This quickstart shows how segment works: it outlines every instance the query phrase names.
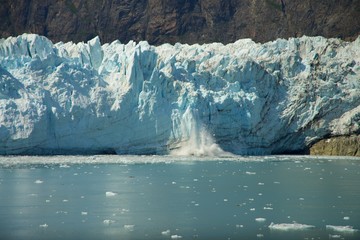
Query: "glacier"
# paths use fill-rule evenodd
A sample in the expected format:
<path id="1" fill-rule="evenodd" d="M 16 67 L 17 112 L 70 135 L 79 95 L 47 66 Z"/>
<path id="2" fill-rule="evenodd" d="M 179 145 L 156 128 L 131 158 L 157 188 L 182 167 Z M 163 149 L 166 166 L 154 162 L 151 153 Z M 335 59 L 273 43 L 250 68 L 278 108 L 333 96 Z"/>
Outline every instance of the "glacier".
<path id="1" fill-rule="evenodd" d="M 215 152 L 227 151 L 236 154 L 276 154 L 302 151 L 321 139 L 331 136 L 356 134 L 360 132 L 360 37 L 352 42 L 320 37 L 307 37 L 280 39 L 262 44 L 256 43 L 250 39 L 242 39 L 226 45 L 220 43 L 187 45 L 183 44 L 152 46 L 145 41 L 137 43 L 131 41 L 125 45 L 118 41 L 102 44 L 97 36 L 87 42 L 53 43 L 45 37 L 33 34 L 24 34 L 19 36 L 0 40 L 0 154 L 101 154 L 106 153 L 129 154 L 168 154 L 184 146 L 199 146 L 196 142 L 206 138 Z"/>

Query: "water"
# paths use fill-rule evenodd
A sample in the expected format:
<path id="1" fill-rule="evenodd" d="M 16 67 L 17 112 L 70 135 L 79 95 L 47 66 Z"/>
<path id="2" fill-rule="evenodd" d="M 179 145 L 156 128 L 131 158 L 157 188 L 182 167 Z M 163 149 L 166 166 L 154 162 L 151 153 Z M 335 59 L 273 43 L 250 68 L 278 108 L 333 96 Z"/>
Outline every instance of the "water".
<path id="1" fill-rule="evenodd" d="M 341 158 L 316 158 L 295 156 L 234 158 L 228 159 L 158 156 L 94 156 L 90 157 L 78 156 L 58 156 L 56 157 L 0 157 L 0 239 L 196 239 L 360 239 L 360 233 L 353 229 L 360 229 L 360 163 L 359 159 Z"/>

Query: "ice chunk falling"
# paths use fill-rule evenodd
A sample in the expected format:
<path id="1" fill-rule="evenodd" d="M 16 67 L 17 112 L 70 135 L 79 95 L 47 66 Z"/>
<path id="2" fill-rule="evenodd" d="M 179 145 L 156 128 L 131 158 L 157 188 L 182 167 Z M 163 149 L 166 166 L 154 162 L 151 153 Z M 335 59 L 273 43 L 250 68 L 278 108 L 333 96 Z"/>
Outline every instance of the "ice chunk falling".
<path id="1" fill-rule="evenodd" d="M 310 145 L 316 140 L 325 136 L 349 134 L 359 132 L 360 100 L 360 37 L 353 42 L 317 37 L 307 37 L 283 39 L 261 44 L 245 39 L 226 45 L 218 43 L 198 45 L 183 44 L 152 46 L 146 42 L 122 44 L 118 41 L 101 45 L 99 38 L 95 38 L 85 43 L 53 43 L 45 37 L 32 34 L 0 39 L 0 154 L 85 154 L 104 153 L 133 154 L 222 155 L 225 151 L 238 154 L 265 154 L 298 151 Z"/>
<path id="2" fill-rule="evenodd" d="M 181 140 L 179 144 L 178 148 L 171 150 L 170 154 L 177 156 L 221 156 L 231 156 L 232 154 L 228 152 L 223 151 L 219 145 L 215 141 L 213 137 L 209 132 L 204 125 L 200 123 L 197 109 L 193 110 L 190 108 L 188 108 L 183 115 L 180 121 L 180 127 L 176 130 L 180 130 Z"/>

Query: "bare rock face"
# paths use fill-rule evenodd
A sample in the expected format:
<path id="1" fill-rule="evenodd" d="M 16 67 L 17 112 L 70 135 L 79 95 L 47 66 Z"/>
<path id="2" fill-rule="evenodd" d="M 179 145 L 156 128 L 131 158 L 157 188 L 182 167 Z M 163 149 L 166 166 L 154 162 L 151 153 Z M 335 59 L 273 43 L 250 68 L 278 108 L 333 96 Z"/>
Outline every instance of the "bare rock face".
<path id="1" fill-rule="evenodd" d="M 315 144 L 310 148 L 310 154 L 313 155 L 345 156 L 353 156 L 360 157 L 360 136 L 356 135 L 352 135 L 354 136 L 342 136 L 325 139 L 321 140 Z"/>
<path id="2" fill-rule="evenodd" d="M 348 40 L 354 40 L 360 33 L 360 0 L 320 0 L 316 1 L 306 0 L 229 0 L 225 1 L 219 0 L 107 0 L 52 0 L 42 1 L 0 0 L 0 37 L 14 36 L 27 32 L 43 35 L 55 42 L 62 41 L 86 41 L 98 35 L 102 42 L 109 42 L 118 39 L 122 42 L 146 40 L 151 44 L 173 43 L 177 42 L 190 43 L 220 42 L 225 43 L 233 42 L 241 38 L 251 38 L 257 42 L 263 42 L 279 38 L 298 37 L 304 35 L 312 36 L 319 35 L 326 37 L 338 37 Z"/>

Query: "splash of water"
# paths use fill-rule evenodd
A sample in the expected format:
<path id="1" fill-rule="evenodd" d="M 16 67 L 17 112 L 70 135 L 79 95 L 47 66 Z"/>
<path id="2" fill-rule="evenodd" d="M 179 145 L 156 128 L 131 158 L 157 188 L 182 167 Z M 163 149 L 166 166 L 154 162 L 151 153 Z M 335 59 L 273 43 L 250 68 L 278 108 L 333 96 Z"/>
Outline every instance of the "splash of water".
<path id="1" fill-rule="evenodd" d="M 201 124 L 199 119 L 197 116 L 197 111 L 192 111 L 189 109 L 187 109 L 182 117 L 180 126 L 182 135 L 182 140 L 178 148 L 175 149 L 170 152 L 170 155 L 177 156 L 199 156 L 197 157 L 206 156 L 229 157 L 234 155 L 232 154 L 221 149 L 221 148 L 215 141 L 213 137 L 207 130 L 205 126 Z"/>

